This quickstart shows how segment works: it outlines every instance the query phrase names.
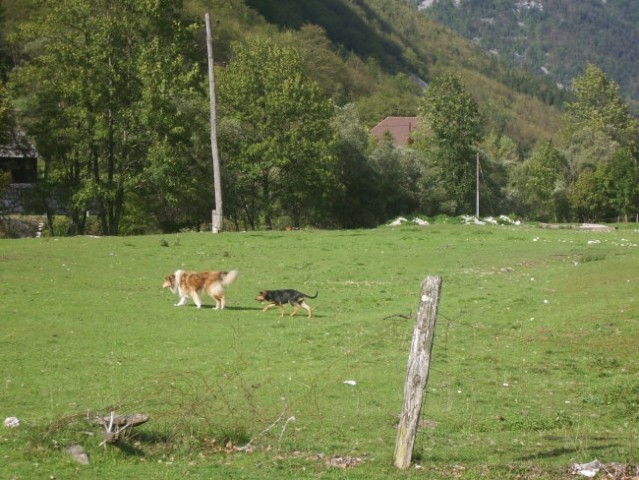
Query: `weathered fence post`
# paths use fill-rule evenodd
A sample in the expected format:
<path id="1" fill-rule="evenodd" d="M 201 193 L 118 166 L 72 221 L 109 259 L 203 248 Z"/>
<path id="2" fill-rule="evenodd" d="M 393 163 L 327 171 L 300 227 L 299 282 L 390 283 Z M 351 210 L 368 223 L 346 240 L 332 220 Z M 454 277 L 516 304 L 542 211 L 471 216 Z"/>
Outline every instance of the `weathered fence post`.
<path id="1" fill-rule="evenodd" d="M 403 470 L 410 466 L 421 410 L 423 396 L 426 388 L 428 377 L 430 360 L 434 337 L 434 333 L 439 303 L 439 297 L 442 281 L 440 276 L 429 276 L 423 280 L 418 314 L 413 334 L 408 363 L 406 380 L 404 390 L 404 402 L 399 424 L 394 459 L 395 466 Z"/>

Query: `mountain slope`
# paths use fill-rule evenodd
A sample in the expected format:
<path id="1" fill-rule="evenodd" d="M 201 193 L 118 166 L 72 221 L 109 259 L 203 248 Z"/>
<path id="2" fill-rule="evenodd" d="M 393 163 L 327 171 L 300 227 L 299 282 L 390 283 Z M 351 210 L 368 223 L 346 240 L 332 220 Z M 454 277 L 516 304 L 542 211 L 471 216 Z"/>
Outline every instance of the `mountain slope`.
<path id="1" fill-rule="evenodd" d="M 542 75 L 563 86 L 569 86 L 572 79 L 581 74 L 586 63 L 594 63 L 620 85 L 621 91 L 635 110 L 639 112 L 639 12 L 635 0 L 409 0 L 412 5 L 420 9 L 426 15 L 448 26 L 485 50 L 517 66 L 526 68 L 538 75 Z"/>
<path id="2" fill-rule="evenodd" d="M 562 94 L 552 83 L 515 68 L 484 52 L 462 37 L 424 15 L 416 15 L 415 8 L 403 0 L 184 0 L 184 15 L 201 23 L 204 13 L 210 13 L 215 22 L 214 35 L 216 63 L 223 65 L 231 61 L 231 43 L 252 34 L 266 35 L 294 45 L 300 50 L 307 65 L 307 71 L 338 104 L 353 103 L 357 106 L 361 121 L 370 128 L 387 116 L 416 114 L 424 83 L 446 70 L 455 70 L 478 102 L 486 121 L 486 130 L 509 135 L 525 148 L 538 141 L 552 138 L 559 129 Z M 52 6 L 35 0 L 8 0 L 2 4 L 5 13 L 3 25 L 7 32 L 14 30 L 17 23 L 30 15 L 38 15 Z M 203 36 L 193 55 L 205 60 L 206 52 Z"/>
<path id="3" fill-rule="evenodd" d="M 370 67 L 376 65 L 387 75 L 401 73 L 428 81 L 444 70 L 453 69 L 462 77 L 467 87 L 479 102 L 489 124 L 488 128 L 508 134 L 527 146 L 539 139 L 550 139 L 559 128 L 559 113 L 555 106 L 561 106 L 565 97 L 552 83 L 515 68 L 483 52 L 470 42 L 423 15 L 415 15 L 415 9 L 402 0 L 390 2 L 383 0 L 306 0 L 302 2 L 295 0 L 245 0 L 245 4 L 263 16 L 266 21 L 283 29 L 299 31 L 306 25 L 318 25 L 325 31 L 333 46 L 345 58 L 352 54 L 356 55 Z M 389 97 L 387 115 L 415 115 L 417 98 L 412 112 L 395 110 L 393 99 Z M 379 116 L 363 120 L 374 124 L 380 120 Z"/>

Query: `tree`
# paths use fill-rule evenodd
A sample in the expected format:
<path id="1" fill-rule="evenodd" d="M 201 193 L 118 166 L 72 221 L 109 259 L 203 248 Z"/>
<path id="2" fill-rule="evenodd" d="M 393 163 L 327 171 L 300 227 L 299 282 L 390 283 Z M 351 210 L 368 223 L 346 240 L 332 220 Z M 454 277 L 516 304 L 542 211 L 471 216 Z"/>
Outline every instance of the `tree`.
<path id="1" fill-rule="evenodd" d="M 611 199 L 608 194 L 610 190 L 610 179 L 605 167 L 599 167 L 592 170 L 585 170 L 571 186 L 568 195 L 570 205 L 576 216 L 582 221 L 586 221 L 591 222 L 604 219 L 613 214 Z"/>
<path id="2" fill-rule="evenodd" d="M 171 0 L 136 2 L 127 0 L 66 0 L 49 5 L 45 12 L 21 26 L 20 37 L 25 46 L 25 62 L 12 78 L 12 86 L 23 124 L 36 141 L 38 149 L 46 162 L 45 179 L 72 219 L 78 233 L 83 233 L 87 210 L 97 211 L 103 234 L 119 234 L 126 203 L 149 180 L 145 173 L 151 151 L 160 162 L 164 159 L 180 161 L 184 150 L 178 145 L 189 137 L 184 131 L 193 121 L 182 107 L 179 89 L 192 88 L 197 78 L 184 53 L 189 47 L 190 33 L 179 20 L 182 2 Z M 158 157 L 162 145 L 171 145 Z"/>
<path id="3" fill-rule="evenodd" d="M 612 205 L 616 210 L 616 214 L 622 217 L 625 221 L 629 220 L 630 215 L 636 215 L 639 210 L 639 167 L 636 159 L 630 150 L 626 148 L 617 151 L 608 165 L 612 186 L 611 199 Z"/>
<path id="4" fill-rule="evenodd" d="M 233 44 L 231 61 L 218 77 L 219 104 L 222 121 L 220 147 L 227 169 L 234 171 L 238 182 L 230 196 L 237 198 L 245 210 L 260 213 L 267 228 L 272 228 L 277 214 L 286 214 L 294 227 L 304 222 L 320 221 L 326 213 L 324 208 L 336 183 L 334 159 L 331 155 L 334 133 L 331 123 L 334 112 L 333 104 L 322 95 L 319 85 L 305 76 L 300 54 L 294 47 L 278 45 L 275 41 L 258 36 Z M 230 131 L 236 131 L 238 135 L 226 135 Z"/>
<path id="5" fill-rule="evenodd" d="M 566 155 L 570 169 L 570 203 L 575 212 L 580 218 L 595 219 L 609 219 L 619 215 L 626 218 L 637 209 L 637 159 L 639 155 L 639 122 L 630 114 L 628 106 L 619 97 L 617 84 L 609 79 L 598 67 L 588 64 L 583 75 L 574 79 L 575 101 L 566 105 L 563 132 L 567 142 Z"/>
<path id="6" fill-rule="evenodd" d="M 527 212 L 530 217 L 545 220 L 559 220 L 564 214 L 564 201 L 566 186 L 567 168 L 565 159 L 559 151 L 549 141 L 538 145 L 532 153 L 513 173 L 513 185 L 516 198 L 524 209 L 521 213 Z"/>
<path id="7" fill-rule="evenodd" d="M 337 140 L 335 144 L 335 156 L 337 160 L 338 184 L 342 187 L 336 189 L 332 197 L 332 213 L 337 227 L 348 228 L 375 227 L 379 225 L 384 200 L 380 191 L 381 179 L 367 156 L 367 151 L 369 147 L 369 133 L 361 124 L 354 105 L 350 104 L 338 109 L 334 121 L 334 127 L 337 134 Z"/>
<path id="8" fill-rule="evenodd" d="M 0 145 L 6 145 L 11 139 L 11 133 L 14 127 L 13 122 L 13 118 L 10 104 L 7 97 L 7 93 L 4 85 L 0 82 Z"/>
<path id="9" fill-rule="evenodd" d="M 408 151 L 395 145 L 390 136 L 381 140 L 370 155 L 370 162 L 377 177 L 376 188 L 378 192 L 378 201 L 380 205 L 378 213 L 378 224 L 399 215 L 405 215 L 416 211 L 419 203 L 417 196 L 417 185 L 411 182 L 418 180 L 419 175 L 414 175 L 410 168 L 412 165 L 406 161 Z"/>
<path id="10" fill-rule="evenodd" d="M 581 131 L 586 129 L 592 132 L 601 132 L 622 146 L 627 146 L 636 152 L 638 145 L 639 123 L 630 113 L 628 107 L 620 98 L 618 92 L 619 86 L 613 81 L 608 79 L 604 73 L 595 65 L 587 64 L 583 74 L 572 81 L 576 99 L 566 104 L 566 112 L 564 116 L 564 133 L 569 143 L 573 143 L 573 137 Z"/>
<path id="11" fill-rule="evenodd" d="M 521 164 L 520 155 L 517 144 L 509 137 L 490 132 L 482 141 L 479 147 L 480 153 L 480 213 L 484 215 L 511 212 L 516 211 L 516 206 L 510 202 L 511 198 L 509 194 L 509 182 L 516 168 Z"/>
<path id="12" fill-rule="evenodd" d="M 611 159 L 620 148 L 619 143 L 614 140 L 605 132 L 598 130 L 592 130 L 590 127 L 586 126 L 580 130 L 573 133 L 571 137 L 570 142 L 565 149 L 565 154 L 568 164 L 570 177 L 569 182 L 575 181 L 583 171 L 592 171 L 600 164 L 605 163 L 609 163 Z"/>
<path id="13" fill-rule="evenodd" d="M 468 212 L 471 208 L 475 182 L 475 148 L 481 137 L 481 120 L 477 105 L 470 94 L 466 91 L 459 76 L 450 72 L 436 77 L 425 92 L 420 108 L 426 128 L 431 134 L 427 141 L 427 149 L 432 162 L 439 172 L 441 182 L 454 206 L 454 213 Z"/>

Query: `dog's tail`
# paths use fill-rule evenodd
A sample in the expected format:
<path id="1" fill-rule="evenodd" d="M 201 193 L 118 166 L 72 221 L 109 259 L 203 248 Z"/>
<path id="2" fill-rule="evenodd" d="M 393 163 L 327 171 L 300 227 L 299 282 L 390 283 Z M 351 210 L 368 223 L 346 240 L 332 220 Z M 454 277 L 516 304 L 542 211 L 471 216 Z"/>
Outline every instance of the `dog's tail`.
<path id="1" fill-rule="evenodd" d="M 172 293 L 176 293 L 183 297 L 184 294 L 181 286 L 182 280 L 182 275 L 184 274 L 184 270 L 180 269 L 179 269 L 174 272 L 174 284 L 171 288 Z"/>
<path id="2" fill-rule="evenodd" d="M 221 278 L 222 285 L 225 287 L 229 285 L 235 281 L 239 275 L 239 271 L 235 269 L 230 271 L 223 274 Z"/>
<path id="3" fill-rule="evenodd" d="M 317 293 L 313 296 L 309 296 L 311 295 L 304 294 L 304 297 L 313 299 L 317 297 L 318 295 L 318 291 L 315 292 Z"/>

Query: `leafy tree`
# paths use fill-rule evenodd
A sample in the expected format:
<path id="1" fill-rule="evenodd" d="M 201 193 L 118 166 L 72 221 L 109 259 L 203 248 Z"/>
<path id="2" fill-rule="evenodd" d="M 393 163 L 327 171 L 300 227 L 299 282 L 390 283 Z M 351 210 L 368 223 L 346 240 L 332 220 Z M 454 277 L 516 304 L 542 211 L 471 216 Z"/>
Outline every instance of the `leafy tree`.
<path id="1" fill-rule="evenodd" d="M 141 96 L 138 104 L 140 125 L 147 133 L 148 146 L 144 169 L 136 181 L 140 183 L 130 201 L 140 205 L 143 211 L 152 214 L 162 231 L 174 231 L 180 228 L 197 226 L 204 220 L 209 220 L 213 200 L 212 169 L 210 162 L 200 159 L 210 159 L 209 116 L 208 104 L 205 100 L 205 87 L 199 88 L 201 77 L 197 66 L 188 61 L 183 50 L 186 45 L 179 43 L 167 43 L 155 38 L 140 50 Z M 188 31 L 179 32 L 186 35 Z"/>
<path id="2" fill-rule="evenodd" d="M 637 209 L 637 157 L 639 153 L 639 122 L 630 114 L 627 106 L 618 95 L 618 86 L 612 81 L 596 66 L 588 64 L 583 75 L 574 79 L 575 101 L 567 104 L 563 131 L 567 141 L 566 155 L 570 169 L 570 181 L 574 182 L 570 188 L 570 204 L 578 216 L 588 220 L 613 218 L 620 215 L 626 218 Z"/>
<path id="3" fill-rule="evenodd" d="M 418 203 L 416 184 L 411 182 L 418 180 L 410 169 L 411 164 L 406 161 L 407 150 L 396 146 L 389 138 L 384 138 L 378 144 L 375 149 L 371 152 L 370 161 L 378 180 L 376 186 L 381 203 L 378 215 L 378 224 L 390 218 L 411 213 L 417 210 Z"/>
<path id="4" fill-rule="evenodd" d="M 565 206 L 565 197 L 567 168 L 565 159 L 559 150 L 549 142 L 544 142 L 535 149 L 532 153 L 513 173 L 513 185 L 516 198 L 524 210 L 519 213 L 528 213 L 528 217 L 543 220 L 559 220 L 566 215 Z"/>
<path id="5" fill-rule="evenodd" d="M 158 157 L 161 146 L 183 141 L 187 135 L 175 133 L 191 122 L 181 107 L 179 93 L 173 83 L 183 88 L 195 77 L 183 52 L 188 51 L 190 34 L 178 20 L 182 2 L 171 0 L 136 2 L 126 0 L 65 0 L 52 5 L 21 27 L 19 40 L 25 45 L 25 62 L 12 79 L 13 92 L 17 99 L 23 123 L 35 139 L 39 150 L 46 162 L 45 179 L 72 219 L 77 231 L 83 232 L 87 210 L 98 211 L 103 234 L 119 234 L 127 200 L 146 182 L 145 171 L 151 151 Z M 184 152 L 179 148 L 163 150 L 161 157 L 174 159 Z"/>
<path id="6" fill-rule="evenodd" d="M 480 156 L 480 215 L 491 215 L 515 211 L 515 206 L 509 200 L 509 181 L 514 171 L 520 164 L 520 155 L 518 147 L 512 139 L 504 135 L 499 135 L 491 131 L 482 141 L 479 146 Z"/>
<path id="7" fill-rule="evenodd" d="M 617 151 L 609 163 L 608 168 L 612 184 L 611 201 L 617 215 L 621 216 L 627 222 L 631 215 L 636 215 L 639 210 L 639 167 L 636 159 L 628 148 Z"/>
<path id="8" fill-rule="evenodd" d="M 638 148 L 639 123 L 630 113 L 628 107 L 621 99 L 618 92 L 618 85 L 613 81 L 608 79 L 601 69 L 591 64 L 587 64 L 583 74 L 573 80 L 573 87 L 576 97 L 575 101 L 566 104 L 566 112 L 564 116 L 564 132 L 570 144 L 574 141 L 574 137 L 584 130 L 592 132 L 601 132 L 622 146 L 630 146 L 634 151 Z"/>
<path id="9" fill-rule="evenodd" d="M 600 166 L 592 170 L 585 170 L 572 185 L 568 193 L 568 197 L 571 207 L 575 214 L 580 220 L 591 222 L 607 218 L 613 215 L 612 203 L 609 195 L 611 183 L 609 173 L 605 167 Z"/>
<path id="10" fill-rule="evenodd" d="M 337 108 L 333 122 L 337 137 L 335 145 L 336 169 L 340 188 L 336 188 L 332 198 L 332 210 L 336 226 L 343 228 L 376 227 L 380 222 L 380 214 L 383 210 L 384 200 L 380 190 L 383 178 L 374 167 L 368 157 L 367 152 L 369 148 L 369 133 L 361 124 L 354 105 L 349 104 L 341 108 Z"/>
<path id="11" fill-rule="evenodd" d="M 359 114 L 362 118 L 379 120 L 388 116 L 415 116 L 417 104 L 423 92 L 417 82 L 405 74 L 400 73 L 391 77 L 383 77 L 379 79 L 375 92 L 363 98 L 356 102 Z"/>
<path id="12" fill-rule="evenodd" d="M 220 72 L 218 85 L 220 112 L 226 125 L 234 126 L 239 136 L 221 136 L 221 149 L 227 169 L 233 171 L 239 184 L 235 189 L 235 196 L 247 211 L 259 210 L 268 229 L 272 228 L 277 214 L 285 213 L 295 227 L 303 222 L 321 222 L 326 213 L 325 206 L 336 183 L 334 159 L 330 156 L 334 134 L 331 122 L 334 113 L 332 103 L 323 96 L 318 85 L 305 76 L 300 53 L 292 46 L 281 45 L 264 37 L 257 36 L 234 44 L 231 62 Z"/>
<path id="13" fill-rule="evenodd" d="M 583 171 L 592 171 L 600 164 L 604 164 L 609 163 L 614 154 L 620 149 L 620 145 L 608 135 L 602 131 L 593 130 L 589 127 L 585 127 L 571 135 L 571 140 L 564 151 L 569 167 L 570 182 L 575 181 Z"/>
<path id="14" fill-rule="evenodd" d="M 442 184 L 454 206 L 454 213 L 468 212 L 471 208 L 475 182 L 476 146 L 481 138 L 481 119 L 476 102 L 464 87 L 460 77 L 449 72 L 436 77 L 425 92 L 420 108 L 426 128 L 431 134 L 427 141 L 427 148 L 431 161 L 438 170 Z"/>
<path id="15" fill-rule="evenodd" d="M 8 143 L 11 138 L 11 132 L 13 128 L 13 118 L 5 87 L 0 82 L 0 145 Z"/>

